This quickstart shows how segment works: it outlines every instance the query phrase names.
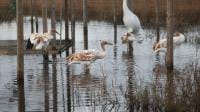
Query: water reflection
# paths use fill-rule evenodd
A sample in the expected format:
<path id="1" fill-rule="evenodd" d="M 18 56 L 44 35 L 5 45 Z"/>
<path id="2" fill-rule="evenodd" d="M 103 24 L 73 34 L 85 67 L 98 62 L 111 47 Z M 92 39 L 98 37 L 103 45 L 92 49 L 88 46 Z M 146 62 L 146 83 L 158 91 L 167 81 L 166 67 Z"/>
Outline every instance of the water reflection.
<path id="1" fill-rule="evenodd" d="M 71 107 L 72 103 L 71 105 L 71 95 L 72 97 L 71 92 L 71 85 L 70 74 L 70 70 L 68 65 L 66 68 L 67 73 L 66 71 L 67 81 L 67 87 L 66 85 L 67 89 L 66 88 L 67 92 L 67 108 L 68 112 L 71 112 L 72 105 Z"/>
<path id="2" fill-rule="evenodd" d="M 134 60 L 133 49 L 131 50 L 130 50 L 126 53 L 128 54 L 124 54 L 127 60 L 127 71 L 128 81 L 127 92 L 128 100 L 127 98 L 128 102 L 127 101 L 128 105 L 128 108 L 129 112 L 133 112 L 135 110 L 139 111 L 138 110 L 138 106 L 139 106 L 138 102 L 136 98 L 136 88 L 137 84 L 136 79 L 134 68 L 135 63 Z"/>
<path id="3" fill-rule="evenodd" d="M 116 34 L 113 34 L 113 25 L 103 22 L 90 22 L 88 25 L 88 47 L 94 49 L 98 49 L 97 43 L 100 38 L 110 41 L 114 39 L 115 45 L 108 49 L 108 53 L 105 59 L 95 61 L 91 67 L 90 71 L 85 71 L 83 65 L 66 66 L 64 60 L 65 56 L 57 57 L 57 61 L 47 62 L 42 63 L 42 55 L 25 55 L 25 78 L 24 82 L 25 100 L 26 104 L 25 107 L 27 111 L 53 111 L 57 112 L 64 111 L 70 112 L 89 111 L 114 111 L 118 112 L 129 111 L 174 111 L 199 111 L 200 109 L 198 105 L 200 96 L 199 95 L 200 90 L 199 75 L 199 49 L 196 44 L 189 40 L 183 45 L 176 49 L 174 54 L 175 60 L 175 69 L 173 73 L 168 73 L 166 69 L 162 54 L 154 54 L 152 50 L 152 46 L 154 42 L 154 38 L 147 37 L 142 44 L 134 43 L 134 49 L 130 51 L 127 51 L 127 46 L 122 45 L 121 40 L 116 38 L 121 36 L 127 29 L 119 25 L 118 24 Z M 0 106 L 2 111 L 17 111 L 18 102 L 17 92 L 23 90 L 23 88 L 17 88 L 16 81 L 16 56 L 1 55 L 0 57 L 1 63 L 6 63 L 0 65 L 0 78 L 3 85 L 12 85 L 10 86 L 0 86 Z M 82 50 L 84 45 L 82 31 L 82 23 L 76 23 L 76 50 Z M 148 32 L 153 35 L 153 29 L 144 29 Z M 14 32 L 5 35 L 10 37 L 15 36 Z M 191 34 L 187 33 L 187 36 L 190 40 Z M 26 28 L 31 24 L 25 23 Z M 9 28 L 13 29 L 14 23 Z M 67 55 L 71 53 L 68 49 Z M 14 109 L 9 109 L 10 105 Z M 4 26 L 0 26 L 1 30 Z M 28 34 L 30 31 L 24 32 Z M 50 60 L 53 60 L 50 55 Z M 14 89 L 7 89 L 12 87 Z M 97 30 L 101 28 L 103 30 Z"/>
<path id="4" fill-rule="evenodd" d="M 168 70 L 167 75 L 166 84 L 165 89 L 166 93 L 165 91 L 165 111 L 170 112 L 175 111 L 173 112 L 177 111 L 175 103 L 175 93 L 174 80 L 174 76 L 173 72 L 169 72 Z"/>
<path id="5" fill-rule="evenodd" d="M 14 94 L 18 94 L 18 112 L 25 112 L 25 99 L 24 86 L 24 80 L 18 80 L 18 93 L 14 93 Z"/>
<path id="6" fill-rule="evenodd" d="M 49 112 L 49 83 L 50 85 L 49 80 L 49 65 L 47 61 L 46 60 L 43 64 L 43 70 L 44 84 L 44 105 L 45 109 L 44 107 L 45 112 Z"/>

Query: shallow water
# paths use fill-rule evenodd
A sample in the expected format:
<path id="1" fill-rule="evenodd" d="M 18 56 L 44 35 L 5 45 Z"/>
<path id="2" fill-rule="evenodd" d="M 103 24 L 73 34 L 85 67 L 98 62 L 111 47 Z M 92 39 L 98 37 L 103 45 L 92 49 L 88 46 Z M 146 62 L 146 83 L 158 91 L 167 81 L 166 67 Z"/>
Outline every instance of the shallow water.
<path id="1" fill-rule="evenodd" d="M 161 53 L 157 54 L 153 53 L 152 46 L 156 38 L 154 29 L 144 29 L 146 33 L 146 37 L 143 43 L 134 42 L 134 49 L 132 53 L 127 52 L 127 46 L 121 43 L 121 37 L 126 30 L 125 26 L 119 25 L 117 28 L 117 44 L 112 46 L 107 46 L 107 55 L 104 59 L 95 61 L 92 65 L 90 71 L 86 71 L 84 65 L 77 65 L 67 66 L 64 60 L 65 56 L 64 52 L 60 58 L 58 55 L 56 61 L 47 63 L 43 63 L 42 55 L 25 55 L 24 59 L 25 105 L 25 111 L 47 111 L 70 112 L 68 111 L 76 112 L 83 111 L 87 112 L 110 111 L 124 112 L 125 111 L 147 111 L 186 110 L 198 111 L 200 108 L 196 106 L 200 103 L 194 99 L 200 99 L 198 93 L 200 89 L 199 80 L 200 82 L 199 59 L 200 55 L 198 45 L 195 40 L 200 37 L 199 33 L 193 28 L 184 33 L 187 39 L 187 42 L 177 47 L 174 51 L 174 67 L 175 69 L 173 73 L 169 73 L 166 71 L 164 58 L 165 58 L 165 54 Z M 0 58 L 0 79 L 1 83 L 0 88 L 0 108 L 1 112 L 17 112 L 18 104 L 18 93 L 16 77 L 17 61 L 16 55 L 2 55 Z M 106 40 L 110 42 L 114 42 L 114 29 L 112 24 L 104 22 L 90 21 L 88 27 L 88 37 L 89 41 L 88 46 L 91 49 L 100 49 L 99 42 L 100 39 Z M 9 23 L 0 24 L 1 36 L 2 40 L 8 39 L 15 40 L 16 38 L 16 24 L 14 20 L 13 22 Z M 76 51 L 83 49 L 84 44 L 83 42 L 82 23 L 76 23 Z M 25 39 L 27 39 L 29 34 L 30 22 L 27 22 L 25 17 L 24 30 Z M 59 24 L 57 24 L 57 29 L 59 32 Z M 162 36 L 166 33 L 162 30 Z M 43 28 L 40 25 L 39 28 Z"/>

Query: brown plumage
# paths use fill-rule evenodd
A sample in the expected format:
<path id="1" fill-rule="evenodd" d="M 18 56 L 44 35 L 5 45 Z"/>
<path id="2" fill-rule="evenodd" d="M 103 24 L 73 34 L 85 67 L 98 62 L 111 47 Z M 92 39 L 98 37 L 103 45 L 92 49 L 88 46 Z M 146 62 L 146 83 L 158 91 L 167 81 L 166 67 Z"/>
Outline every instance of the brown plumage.
<path id="1" fill-rule="evenodd" d="M 105 57 L 106 56 L 105 45 L 112 45 L 112 44 L 106 41 L 101 41 L 101 46 L 102 50 L 96 50 L 92 49 L 88 50 L 83 50 L 72 54 L 67 57 L 66 59 L 68 63 L 68 65 L 73 64 L 79 64 L 84 63 L 88 65 L 89 65 L 97 59 L 101 59 Z"/>

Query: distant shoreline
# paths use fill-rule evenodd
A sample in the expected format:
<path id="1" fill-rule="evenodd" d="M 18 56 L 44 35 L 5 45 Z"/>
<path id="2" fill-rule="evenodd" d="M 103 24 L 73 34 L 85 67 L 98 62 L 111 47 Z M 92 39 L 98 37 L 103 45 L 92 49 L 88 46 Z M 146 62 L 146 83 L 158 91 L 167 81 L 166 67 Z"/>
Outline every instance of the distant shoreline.
<path id="1" fill-rule="evenodd" d="M 200 5 L 200 0 L 181 0 L 182 2 L 175 0 L 174 4 L 175 10 L 175 19 L 177 26 L 197 24 L 200 24 L 200 10 L 199 3 Z M 113 18 L 113 1 L 111 0 L 88 0 L 88 20 L 95 20 L 112 22 Z M 155 10 L 155 0 L 134 0 L 133 7 L 134 13 L 136 13 L 140 19 L 143 25 L 148 25 L 155 24 L 155 15 L 156 17 Z M 14 7 L 10 5 L 13 0 L 0 0 L 0 21 L 5 21 L 15 19 L 13 15 L 15 13 L 11 11 L 7 11 Z M 165 25 L 166 17 L 166 0 L 162 0 L 160 4 L 160 21 L 161 25 Z M 40 0 L 33 0 L 33 15 L 43 16 L 42 15 L 42 1 Z M 78 21 L 82 21 L 82 2 L 75 0 L 75 19 Z M 116 14 L 117 22 L 118 24 L 122 24 L 122 0 L 116 0 Z M 30 0 L 24 3 L 24 12 L 25 16 L 31 16 L 31 8 L 30 10 L 31 5 Z M 59 19 L 59 14 L 60 9 L 59 9 L 61 4 L 65 4 L 60 2 L 62 1 L 60 0 L 56 0 L 56 9 L 57 19 Z M 48 3 L 48 15 L 50 18 L 50 0 Z"/>

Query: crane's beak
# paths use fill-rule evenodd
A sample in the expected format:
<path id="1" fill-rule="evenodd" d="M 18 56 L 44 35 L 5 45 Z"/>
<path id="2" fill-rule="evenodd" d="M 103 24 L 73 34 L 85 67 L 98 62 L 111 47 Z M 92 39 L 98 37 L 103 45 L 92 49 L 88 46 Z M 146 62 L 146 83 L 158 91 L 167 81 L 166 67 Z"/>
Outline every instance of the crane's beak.
<path id="1" fill-rule="evenodd" d="M 107 45 L 114 45 L 112 43 L 108 42 L 107 41 Z"/>

